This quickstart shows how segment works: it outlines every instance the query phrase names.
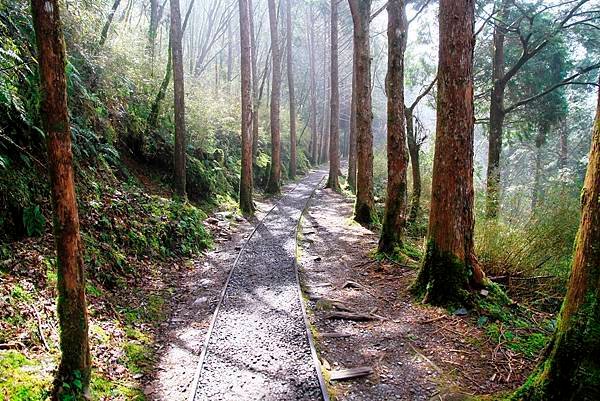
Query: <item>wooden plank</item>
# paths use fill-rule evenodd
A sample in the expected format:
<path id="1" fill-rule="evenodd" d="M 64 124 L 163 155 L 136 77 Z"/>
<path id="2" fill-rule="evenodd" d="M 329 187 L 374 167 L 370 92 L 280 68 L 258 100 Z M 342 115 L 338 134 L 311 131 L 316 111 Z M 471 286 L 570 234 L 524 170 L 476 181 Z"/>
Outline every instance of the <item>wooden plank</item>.
<path id="1" fill-rule="evenodd" d="M 328 319 L 340 319 L 344 320 L 363 321 L 370 321 L 379 319 L 376 316 L 369 314 L 349 312 L 338 311 L 334 311 L 325 316 Z"/>
<path id="2" fill-rule="evenodd" d="M 331 371 L 330 376 L 330 380 L 346 380 L 359 377 L 367 376 L 373 373 L 373 369 L 370 367 L 364 366 L 366 367 L 360 367 L 347 369 L 343 369 Z"/>
<path id="3" fill-rule="evenodd" d="M 327 333 L 322 333 L 321 332 L 320 337 L 325 338 L 345 338 L 350 337 L 353 335 L 348 333 L 329 332 Z"/>

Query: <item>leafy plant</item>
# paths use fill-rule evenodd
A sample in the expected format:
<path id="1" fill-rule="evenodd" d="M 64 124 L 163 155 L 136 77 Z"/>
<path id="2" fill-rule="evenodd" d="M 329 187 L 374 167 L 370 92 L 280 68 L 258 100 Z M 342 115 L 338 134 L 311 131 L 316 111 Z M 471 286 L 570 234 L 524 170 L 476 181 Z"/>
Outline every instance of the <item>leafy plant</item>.
<path id="1" fill-rule="evenodd" d="M 23 214 L 23 223 L 26 230 L 28 236 L 41 236 L 45 230 L 46 220 L 39 206 L 40 205 L 36 205 L 25 208 Z"/>

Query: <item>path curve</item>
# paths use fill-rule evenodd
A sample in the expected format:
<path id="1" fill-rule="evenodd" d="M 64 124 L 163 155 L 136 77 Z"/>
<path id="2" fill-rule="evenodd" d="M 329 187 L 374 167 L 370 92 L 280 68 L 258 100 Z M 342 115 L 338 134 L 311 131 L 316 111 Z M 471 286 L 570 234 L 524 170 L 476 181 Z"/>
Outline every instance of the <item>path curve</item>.
<path id="1" fill-rule="evenodd" d="M 327 398 L 311 338 L 306 326 L 305 313 L 300 294 L 296 268 L 296 239 L 298 222 L 314 191 L 328 173 L 324 170 L 315 170 L 303 179 L 275 205 L 259 224 L 244 245 L 235 262 L 214 315 L 201 356 L 193 387 L 192 401 L 242 400 L 322 400 Z"/>

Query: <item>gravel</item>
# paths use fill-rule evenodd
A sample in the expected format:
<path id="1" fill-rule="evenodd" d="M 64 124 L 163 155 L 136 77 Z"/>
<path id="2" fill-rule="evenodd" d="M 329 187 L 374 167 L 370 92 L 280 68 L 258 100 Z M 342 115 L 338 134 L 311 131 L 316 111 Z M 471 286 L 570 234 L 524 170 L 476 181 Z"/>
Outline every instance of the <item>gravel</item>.
<path id="1" fill-rule="evenodd" d="M 296 227 L 302 212 L 316 187 L 325 176 L 326 171 L 315 171 L 305 178 L 290 192 L 283 197 L 247 242 L 233 271 L 215 322 L 201 369 L 194 400 L 323 400 L 307 335 L 295 271 Z"/>

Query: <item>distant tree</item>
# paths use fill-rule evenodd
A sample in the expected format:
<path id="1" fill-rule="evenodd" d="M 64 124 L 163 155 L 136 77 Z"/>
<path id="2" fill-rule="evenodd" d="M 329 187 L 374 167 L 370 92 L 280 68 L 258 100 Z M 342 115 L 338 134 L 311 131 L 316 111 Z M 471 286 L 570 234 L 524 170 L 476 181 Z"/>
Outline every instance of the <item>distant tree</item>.
<path id="1" fill-rule="evenodd" d="M 259 107 L 260 103 L 259 94 L 259 88 L 260 78 L 258 74 L 257 61 L 258 63 L 258 47 L 254 25 L 254 13 L 253 2 L 252 0 L 248 0 L 249 14 L 249 23 L 251 38 L 251 46 L 252 76 L 253 107 L 252 112 L 252 143 L 253 165 L 255 165 L 258 152 L 259 129 L 260 125 L 259 116 Z"/>
<path id="2" fill-rule="evenodd" d="M 350 6 L 354 27 L 354 41 L 356 61 L 354 66 L 356 70 L 356 113 L 357 169 L 355 213 L 354 219 L 361 224 L 372 224 L 374 209 L 373 178 L 373 137 L 371 127 L 373 117 L 371 95 L 371 64 L 369 27 L 371 16 L 371 0 L 348 0 Z"/>
<path id="3" fill-rule="evenodd" d="M 424 302 L 441 305 L 465 302 L 465 292 L 474 286 L 482 286 L 485 278 L 474 256 L 473 171 L 474 111 L 473 88 L 474 12 L 474 0 L 441 0 L 439 14 L 439 52 L 436 136 L 428 235 L 424 260 L 414 286 L 416 293 L 424 295 Z"/>
<path id="4" fill-rule="evenodd" d="M 184 72 L 182 42 L 182 35 L 181 18 L 179 4 L 179 0 L 170 0 L 171 19 L 170 40 L 170 45 L 172 58 L 174 89 L 175 140 L 174 157 L 174 166 L 175 186 L 176 194 L 183 198 L 186 197 L 186 142 L 185 111 Z"/>
<path id="5" fill-rule="evenodd" d="M 54 232 L 57 255 L 57 279 L 58 297 L 57 304 L 60 332 L 61 359 L 54 384 L 53 399 L 62 399 L 61 394 L 78 388 L 72 383 L 77 379 L 81 384 L 81 395 L 87 395 L 90 381 L 91 363 L 88 333 L 88 315 L 85 294 L 85 279 L 75 186 L 74 172 L 72 162 L 71 134 L 67 101 L 67 87 L 65 69 L 66 60 L 58 0 L 31 0 L 32 12 L 37 44 L 40 79 L 42 94 L 41 115 L 46 136 L 50 182 L 54 219 Z"/>
<path id="6" fill-rule="evenodd" d="M 600 399 L 600 252 L 600 92 L 599 92 L 587 172 L 581 196 L 582 214 L 573 259 L 572 270 L 566 296 L 561 309 L 554 337 L 545 352 L 543 360 L 521 389 L 516 392 L 512 399 L 530 401 L 544 400 L 548 401 L 573 400 L 591 401 Z"/>
<path id="7" fill-rule="evenodd" d="M 387 5 L 388 15 L 388 70 L 386 78 L 387 108 L 387 166 L 388 170 L 387 191 L 383 223 L 378 248 L 379 252 L 390 253 L 394 252 L 395 248 L 402 246 L 402 235 L 406 225 L 407 193 L 407 177 L 408 157 L 406 145 L 406 133 L 404 109 L 404 56 L 407 38 L 407 21 L 404 0 L 390 0 Z"/>
<path id="8" fill-rule="evenodd" d="M 309 114 L 311 135 L 310 148 L 311 163 L 314 165 L 318 164 L 318 149 L 317 115 L 316 82 L 316 67 L 315 40 L 314 29 L 308 29 L 309 60 L 310 70 L 310 110 Z M 309 12 L 307 16 L 307 25 L 309 28 L 314 20 L 313 4 L 311 3 L 309 7 Z"/>
<path id="9" fill-rule="evenodd" d="M 280 116 L 281 78 L 281 55 L 278 37 L 279 33 L 278 26 L 277 8 L 275 4 L 275 0 L 268 1 L 270 31 L 271 37 L 272 69 L 271 101 L 270 110 L 271 148 L 271 162 L 269 180 L 267 188 L 267 193 L 280 193 L 281 169 Z"/>
<path id="10" fill-rule="evenodd" d="M 600 18 L 600 10 L 582 8 L 587 4 L 592 4 L 592 0 L 567 1 L 559 5 L 567 8 L 562 13 L 551 20 L 547 19 L 549 10 L 557 7 L 538 2 L 529 4 L 520 4 L 515 0 L 501 0 L 497 17 L 489 19 L 494 25 L 492 71 L 492 88 L 490 92 L 489 125 L 489 139 L 487 181 L 486 215 L 491 218 L 496 217 L 499 211 L 500 189 L 500 158 L 502 150 L 504 122 L 508 114 L 566 85 L 576 82 L 577 78 L 593 70 L 600 68 L 600 63 L 596 62 L 581 67 L 573 74 L 558 81 L 544 83 L 535 94 L 516 100 L 511 105 L 505 106 L 505 98 L 507 87 L 530 61 L 540 55 L 560 34 L 579 25 L 594 25 Z M 505 41 L 510 34 L 513 43 L 517 43 L 519 48 L 516 57 L 508 58 L 512 54 L 508 51 Z"/>
<path id="11" fill-rule="evenodd" d="M 353 192 L 356 192 L 356 177 L 357 173 L 356 170 L 357 146 L 356 133 L 357 129 L 356 122 L 357 95 L 356 84 L 356 70 L 357 72 L 356 64 L 357 54 L 355 41 L 353 45 L 352 72 L 351 89 L 351 101 L 350 112 L 348 156 L 348 185 Z"/>
<path id="12" fill-rule="evenodd" d="M 255 211 L 252 197 L 253 189 L 253 178 L 252 167 L 253 163 L 252 150 L 252 102 L 253 98 L 252 89 L 252 50 L 251 46 L 249 13 L 252 11 L 249 8 L 248 0 L 239 0 L 240 36 L 241 58 L 241 131 L 242 152 L 240 190 L 240 209 L 245 214 L 251 214 Z"/>
<path id="13" fill-rule="evenodd" d="M 289 172 L 289 178 L 294 179 L 296 175 L 296 139 L 296 102 L 295 97 L 294 74 L 293 51 L 293 36 L 292 13 L 291 0 L 287 0 L 286 5 L 287 44 L 287 69 L 288 81 L 289 103 L 290 133 L 290 149 Z"/>
<path id="14" fill-rule="evenodd" d="M 107 21 L 106 21 L 102 30 L 99 42 L 99 48 L 103 47 L 107 39 L 109 30 L 113 20 L 115 14 L 121 2 L 121 0 L 114 0 L 113 6 L 111 8 L 107 17 Z"/>
<path id="15" fill-rule="evenodd" d="M 330 82 L 330 130 L 329 153 L 330 166 L 327 187 L 339 192 L 340 187 L 338 178 L 340 173 L 339 138 L 339 125 L 340 105 L 339 100 L 340 96 L 339 91 L 338 40 L 338 0 L 331 0 L 331 39 Z"/>

